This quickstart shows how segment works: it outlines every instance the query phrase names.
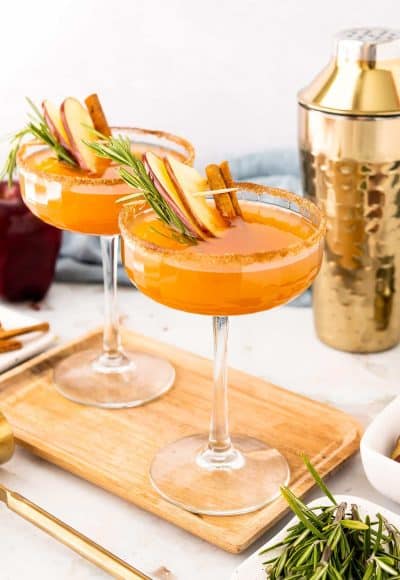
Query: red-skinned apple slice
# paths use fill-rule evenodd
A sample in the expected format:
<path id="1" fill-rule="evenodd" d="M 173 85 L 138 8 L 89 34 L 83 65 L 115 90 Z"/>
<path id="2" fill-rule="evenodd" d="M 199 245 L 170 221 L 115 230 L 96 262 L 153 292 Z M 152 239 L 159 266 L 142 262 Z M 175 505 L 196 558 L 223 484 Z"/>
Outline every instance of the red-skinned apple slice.
<path id="1" fill-rule="evenodd" d="M 203 240 L 206 237 L 199 227 L 198 227 L 194 218 L 186 208 L 171 179 L 168 173 L 163 159 L 157 155 L 151 152 L 146 152 L 143 156 L 143 160 L 146 170 L 156 189 L 181 220 L 192 235 Z"/>
<path id="2" fill-rule="evenodd" d="M 200 228 L 206 235 L 218 237 L 221 233 L 228 225 L 216 208 L 209 204 L 204 197 L 192 195 L 196 193 L 209 191 L 209 185 L 207 180 L 193 168 L 179 161 L 169 154 L 165 160 L 165 165 L 168 173 L 183 203 L 195 217 Z"/>
<path id="3" fill-rule="evenodd" d="M 42 102 L 42 108 L 44 117 L 47 124 L 51 132 L 58 142 L 72 154 L 72 151 L 69 139 L 62 122 L 61 117 L 60 111 L 50 100 L 46 100 Z"/>
<path id="4" fill-rule="evenodd" d="M 96 155 L 83 141 L 91 142 L 95 139 L 91 130 L 94 126 L 91 118 L 86 108 L 76 99 L 72 97 L 67 97 L 61 105 L 61 119 L 69 141 L 72 153 L 77 160 L 81 168 L 95 173 L 101 165 L 101 161 Z"/>

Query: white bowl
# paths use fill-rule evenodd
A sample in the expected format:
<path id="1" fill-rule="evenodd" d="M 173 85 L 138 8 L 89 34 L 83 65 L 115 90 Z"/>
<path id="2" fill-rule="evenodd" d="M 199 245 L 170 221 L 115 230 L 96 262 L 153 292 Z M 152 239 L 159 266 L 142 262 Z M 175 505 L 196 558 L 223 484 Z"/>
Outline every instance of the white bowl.
<path id="1" fill-rule="evenodd" d="M 395 446 L 397 439 L 400 435 L 400 397 L 396 397 L 381 413 L 379 413 L 366 430 L 362 438 L 360 448 L 362 460 L 365 472 L 369 481 L 379 492 L 393 500 L 400 503 L 400 463 L 389 458 Z"/>
<path id="2" fill-rule="evenodd" d="M 240 565 L 233 573 L 230 580 L 266 580 L 267 576 L 262 565 L 262 561 L 266 559 L 266 555 L 261 556 L 260 552 L 267 547 L 279 542 L 286 534 L 287 528 L 291 526 L 298 520 L 295 516 L 286 526 Z M 338 503 L 345 502 L 349 505 L 353 503 L 358 504 L 361 516 L 381 514 L 397 527 L 400 527 L 400 516 L 370 501 L 354 496 L 334 495 Z M 313 506 L 330 505 L 329 499 L 324 496 L 313 501 L 308 506 Z M 279 549 L 269 552 L 268 557 L 270 558 L 279 553 Z"/>

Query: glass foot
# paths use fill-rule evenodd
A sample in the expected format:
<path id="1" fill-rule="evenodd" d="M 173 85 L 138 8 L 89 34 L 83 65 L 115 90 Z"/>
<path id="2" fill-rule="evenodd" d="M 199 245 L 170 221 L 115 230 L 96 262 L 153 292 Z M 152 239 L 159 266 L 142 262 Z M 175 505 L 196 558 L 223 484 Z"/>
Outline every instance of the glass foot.
<path id="1" fill-rule="evenodd" d="M 218 453 L 212 452 L 208 449 L 208 438 L 204 435 L 194 435 L 174 442 L 159 451 L 151 464 L 150 475 L 152 485 L 163 498 L 178 506 L 195 513 L 210 515 L 232 515 L 248 513 L 259 509 L 279 496 L 280 486 L 288 484 L 290 477 L 290 471 L 286 459 L 275 449 L 254 438 L 243 436 L 232 437 L 233 448 L 227 451 Z"/>
<path id="2" fill-rule="evenodd" d="M 152 400 L 164 394 L 172 387 L 175 377 L 175 369 L 168 361 L 158 357 L 135 351 L 127 351 L 116 357 L 109 357 L 94 350 L 88 350 L 75 353 L 56 366 L 54 373 L 54 382 L 57 389 L 62 395 L 69 399 L 82 404 L 114 409 L 139 406 Z"/>

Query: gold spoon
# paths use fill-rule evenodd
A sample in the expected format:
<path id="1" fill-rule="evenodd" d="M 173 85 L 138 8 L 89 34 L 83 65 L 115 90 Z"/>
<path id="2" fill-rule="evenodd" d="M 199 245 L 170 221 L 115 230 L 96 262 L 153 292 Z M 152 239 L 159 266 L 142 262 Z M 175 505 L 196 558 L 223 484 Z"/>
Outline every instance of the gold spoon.
<path id="1" fill-rule="evenodd" d="M 151 580 L 151 578 L 130 565 L 55 517 L 19 494 L 0 484 L 0 501 L 4 502 L 9 509 L 16 513 L 64 544 L 88 560 L 114 577 L 120 579 Z M 4 416 L 0 411 L 0 464 L 7 462 L 14 455 L 15 443 L 12 429 Z"/>

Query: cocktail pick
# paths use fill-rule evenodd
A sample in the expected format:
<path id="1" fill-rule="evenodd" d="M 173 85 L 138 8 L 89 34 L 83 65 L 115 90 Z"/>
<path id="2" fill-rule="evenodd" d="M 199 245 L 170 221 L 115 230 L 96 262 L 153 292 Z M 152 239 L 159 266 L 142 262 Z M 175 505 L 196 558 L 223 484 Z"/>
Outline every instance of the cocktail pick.
<path id="1" fill-rule="evenodd" d="M 74 529 L 19 494 L 0 484 L 0 500 L 11 510 L 44 531 L 70 548 L 86 559 L 105 571 L 115 578 L 126 580 L 151 580 L 150 577 L 122 560 Z M 7 462 L 13 455 L 15 447 L 14 437 L 11 427 L 2 413 L 0 413 L 0 464 Z"/>

